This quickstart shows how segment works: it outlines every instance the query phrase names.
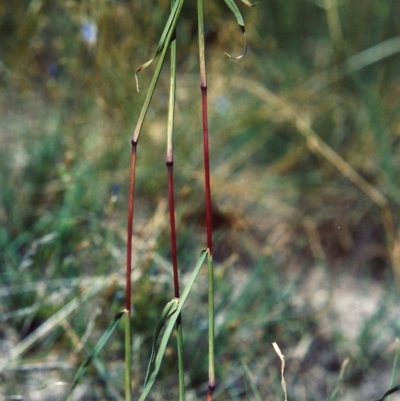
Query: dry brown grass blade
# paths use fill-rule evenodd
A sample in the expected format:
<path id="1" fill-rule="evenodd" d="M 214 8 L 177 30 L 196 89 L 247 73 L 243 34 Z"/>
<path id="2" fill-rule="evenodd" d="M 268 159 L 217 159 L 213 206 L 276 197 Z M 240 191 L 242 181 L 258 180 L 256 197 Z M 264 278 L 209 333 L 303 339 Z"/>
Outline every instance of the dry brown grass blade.
<path id="1" fill-rule="evenodd" d="M 287 394 L 286 383 L 284 377 L 285 362 L 285 358 L 276 342 L 272 343 L 272 344 L 275 351 L 279 357 L 281 361 L 281 384 L 284 394 L 284 401 L 288 401 Z"/>
<path id="2" fill-rule="evenodd" d="M 298 132 L 306 139 L 307 145 L 312 152 L 320 155 L 332 164 L 342 174 L 352 182 L 374 203 L 380 208 L 387 243 L 387 247 L 392 266 L 397 281 L 400 286 L 400 257 L 395 257 L 395 244 L 397 240 L 396 233 L 392 213 L 388 200 L 382 193 L 369 183 L 348 163 L 325 142 L 321 139 L 311 126 L 310 122 L 302 116 L 287 102 L 261 85 L 251 80 L 242 78 L 244 79 L 232 81 L 232 84 L 239 89 L 247 91 L 270 105 L 279 113 L 279 117 L 284 119 L 292 123 L 296 127 Z"/>

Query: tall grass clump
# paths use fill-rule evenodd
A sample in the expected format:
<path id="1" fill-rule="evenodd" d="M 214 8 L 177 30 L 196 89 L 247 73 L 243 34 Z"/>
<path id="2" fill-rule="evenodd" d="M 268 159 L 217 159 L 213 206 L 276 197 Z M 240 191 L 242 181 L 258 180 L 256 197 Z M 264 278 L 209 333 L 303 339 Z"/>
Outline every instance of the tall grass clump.
<path id="1" fill-rule="evenodd" d="M 168 104 L 168 119 L 166 132 L 167 140 L 166 162 L 167 170 L 171 249 L 173 276 L 174 298 L 165 307 L 155 334 L 148 368 L 145 380 L 145 386 L 140 400 L 145 400 L 156 378 L 173 327 L 176 322 L 179 389 L 179 400 L 185 400 L 185 386 L 183 352 L 183 339 L 181 310 L 203 262 L 207 256 L 208 274 L 208 380 L 207 400 L 212 400 L 216 384 L 215 373 L 215 330 L 214 283 L 212 225 L 212 211 L 209 142 L 207 86 L 205 50 L 204 12 L 202 0 L 197 1 L 200 84 L 201 94 L 201 115 L 203 140 L 205 204 L 207 241 L 206 248 L 202 253 L 187 287 L 180 298 L 175 219 L 175 209 L 173 141 L 175 109 L 176 77 L 177 73 L 176 64 L 177 49 L 176 42 L 176 29 L 184 1 L 176 0 L 171 3 L 171 11 L 163 31 L 154 57 L 136 70 L 136 83 L 139 91 L 139 84 L 137 75 L 140 71 L 146 68 L 158 57 L 158 61 L 138 119 L 131 141 L 131 156 L 127 224 L 126 280 L 125 301 L 125 310 L 117 315 L 110 327 L 101 338 L 93 353 L 77 373 L 72 387 L 73 389 L 82 376 L 90 360 L 96 357 L 116 327 L 116 322 L 125 316 L 125 400 L 132 400 L 131 351 L 132 336 L 131 332 L 132 292 L 132 248 L 135 193 L 136 167 L 138 155 L 137 151 L 140 133 L 166 57 L 168 49 L 170 49 L 170 92 Z M 243 20 L 239 10 L 233 0 L 226 0 L 226 3 L 235 16 L 245 38 L 245 30 Z M 159 349 L 157 341 L 163 327 L 168 323 L 160 341 Z M 242 1 L 249 6 L 253 5 L 246 0 Z M 245 41 L 243 53 L 247 50 Z"/>
<path id="2" fill-rule="evenodd" d="M 334 1 L 260 2 L 246 17 L 246 30 L 234 2 L 184 2 L 180 1 L 53 2 L 35 0 L 0 4 L 0 348 L 0 398 L 64 399 L 73 389 L 70 399 L 266 399 L 286 396 L 300 401 L 395 398 L 397 378 L 398 297 L 395 286 L 399 263 L 397 180 L 400 112 L 398 107 L 399 1 L 353 3 Z M 154 48 L 153 59 L 140 67 Z M 279 344 L 279 354 L 274 353 L 273 343 Z"/>

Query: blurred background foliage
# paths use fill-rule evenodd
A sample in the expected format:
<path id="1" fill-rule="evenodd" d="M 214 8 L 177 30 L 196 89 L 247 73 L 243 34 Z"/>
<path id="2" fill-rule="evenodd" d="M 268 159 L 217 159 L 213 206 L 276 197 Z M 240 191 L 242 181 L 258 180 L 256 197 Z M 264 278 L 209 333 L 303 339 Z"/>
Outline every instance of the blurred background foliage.
<path id="1" fill-rule="evenodd" d="M 339 0 L 260 1 L 254 9 L 240 6 L 245 18 L 248 49 L 242 60 L 229 59 L 223 53 L 240 54 L 243 45 L 239 27 L 222 0 L 205 2 L 213 189 L 217 271 L 219 283 L 219 363 L 224 399 L 241 399 L 247 387 L 240 363 L 244 359 L 258 376 L 261 393 L 279 392 L 279 377 L 272 372 L 269 344 L 276 339 L 289 348 L 311 336 L 310 344 L 332 349 L 321 369 L 337 377 L 342 355 L 352 354 L 354 361 L 348 383 L 356 386 L 371 367 L 370 360 L 378 357 L 380 346 L 371 343 L 382 324 L 390 331 L 385 347 L 398 335 L 398 322 L 363 323 L 356 341 L 345 342 L 346 334 L 325 329 L 319 314 L 309 304 L 297 306 L 295 299 L 310 271 L 322 272 L 328 277 L 352 274 L 388 290 L 392 287 L 391 253 L 379 207 L 304 138 L 297 117 L 387 199 L 395 223 L 399 215 L 398 184 L 400 123 L 399 93 L 400 3 L 396 0 L 351 2 Z M 80 280 L 101 276 L 116 276 L 102 287 L 101 295 L 77 313 L 69 330 L 57 331 L 33 353 L 35 357 L 56 346 L 71 347 L 71 339 L 84 337 L 89 314 L 100 327 L 122 306 L 127 192 L 129 171 L 130 139 L 151 75 L 151 67 L 139 74 L 140 92 L 136 91 L 135 70 L 153 55 L 169 11 L 169 1 L 80 1 L 20 0 L 0 3 L 0 258 L 2 330 L 16 329 L 17 345 L 81 290 Z M 157 88 L 139 145 L 138 201 L 135 207 L 137 260 L 134 296 L 138 375 L 141 379 L 152 332 L 163 304 L 170 298 L 165 150 L 168 89 L 168 62 Z M 196 14 L 194 4 L 186 2 L 178 29 L 178 80 L 176 129 L 174 142 L 180 263 L 183 273 L 190 271 L 197 251 L 204 246 L 204 207 L 202 195 L 202 160 Z M 205 369 L 202 332 L 206 329 L 202 310 L 189 313 L 187 334 L 193 367 L 188 367 L 190 386 L 201 395 Z M 302 364 L 294 364 L 292 389 L 297 390 L 298 399 L 313 399 L 309 393 L 302 397 Z M 91 396 L 95 399 L 118 397 L 104 378 Z M 332 389 L 332 384 L 316 385 L 315 400 L 326 396 Z M 110 346 L 111 364 L 120 360 L 117 340 Z M 175 380 L 168 365 L 159 392 Z M 6 392 L 25 380 L 14 376 Z M 192 308 L 206 295 L 200 286 Z M 319 362 L 304 357 L 304 366 L 319 366 Z M 82 356 L 82 349 L 74 343 L 74 355 Z M 289 117 L 282 103 L 292 109 L 295 118 Z M 265 88 L 278 97 L 265 99 Z M 155 307 L 150 312 L 146 305 L 150 299 Z"/>

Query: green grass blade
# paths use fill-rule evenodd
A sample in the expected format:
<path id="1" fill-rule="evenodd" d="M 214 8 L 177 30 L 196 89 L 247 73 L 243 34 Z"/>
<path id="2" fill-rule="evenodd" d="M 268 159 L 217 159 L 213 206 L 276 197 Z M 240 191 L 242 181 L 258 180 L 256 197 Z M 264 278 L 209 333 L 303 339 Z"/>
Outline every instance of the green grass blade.
<path id="1" fill-rule="evenodd" d="M 143 392 L 139 400 L 140 401 L 144 401 L 149 393 L 154 383 L 160 368 L 161 364 L 165 351 L 168 341 L 176 323 L 178 317 L 190 292 L 192 287 L 208 253 L 208 249 L 202 251 L 197 262 L 196 266 L 184 291 L 180 299 L 175 299 L 170 302 L 175 302 L 177 305 L 177 307 L 172 314 L 164 332 L 155 358 L 154 363 L 153 369 L 148 379 Z"/>
<path id="2" fill-rule="evenodd" d="M 224 0 L 226 4 L 230 9 L 233 13 L 236 19 L 238 24 L 242 31 L 243 35 L 244 44 L 242 53 L 238 56 L 232 56 L 229 54 L 225 52 L 225 54 L 229 57 L 233 58 L 238 59 L 242 58 L 246 52 L 247 46 L 247 41 L 246 37 L 244 21 L 242 16 L 237 6 L 234 1 L 235 0 Z M 247 5 L 248 5 L 252 6 L 253 5 L 246 0 L 241 0 Z"/>
<path id="3" fill-rule="evenodd" d="M 174 6 L 173 10 L 177 10 L 170 13 L 173 17 L 171 25 L 167 31 L 167 35 L 163 42 L 164 44 L 161 49 L 160 56 L 160 58 L 156 68 L 149 88 L 139 116 L 138 122 L 135 129 L 132 139 L 132 143 L 136 144 L 138 140 L 143 123 L 153 95 L 155 90 L 156 85 L 165 59 L 168 47 L 173 37 L 177 22 L 179 18 L 182 7 L 184 0 L 179 0 Z M 138 89 L 137 73 L 148 65 L 152 60 L 149 61 L 149 62 L 140 67 L 136 72 L 136 77 L 137 87 Z"/>
<path id="4" fill-rule="evenodd" d="M 97 356 L 103 348 L 112 334 L 116 327 L 119 321 L 127 311 L 125 310 L 118 313 L 113 320 L 108 328 L 104 333 L 99 340 L 90 356 L 86 360 L 79 368 L 74 378 L 70 391 L 72 391 L 86 372 L 88 367 Z"/>
<path id="5" fill-rule="evenodd" d="M 169 45 L 172 35 L 177 23 L 184 0 L 179 0 L 174 3 L 170 14 L 165 26 L 159 42 L 154 57 L 142 65 L 137 69 L 135 74 L 137 86 L 138 91 L 138 85 L 137 74 L 142 70 L 148 67 L 154 60 L 162 51 L 164 47 Z"/>
<path id="6" fill-rule="evenodd" d="M 167 303 L 162 313 L 161 318 L 157 326 L 153 341 L 151 355 L 145 380 L 145 385 L 146 385 L 156 357 L 156 347 L 158 340 L 160 334 L 168 318 L 172 316 L 176 311 L 178 307 L 178 299 L 174 299 Z"/>
<path id="7" fill-rule="evenodd" d="M 343 362 L 333 391 L 328 400 L 329 401 L 335 401 L 339 390 L 340 385 L 343 380 L 344 375 L 346 367 L 349 361 L 349 358 L 346 358 Z"/>

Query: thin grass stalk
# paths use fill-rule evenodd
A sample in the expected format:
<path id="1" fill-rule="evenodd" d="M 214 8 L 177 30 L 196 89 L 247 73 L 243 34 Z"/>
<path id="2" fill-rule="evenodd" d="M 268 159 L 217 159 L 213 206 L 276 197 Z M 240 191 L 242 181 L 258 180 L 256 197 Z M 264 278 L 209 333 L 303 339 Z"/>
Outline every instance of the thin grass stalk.
<path id="1" fill-rule="evenodd" d="M 131 154 L 130 177 L 128 209 L 127 236 L 127 249 L 126 272 L 126 308 L 131 316 L 131 283 L 132 261 L 132 244 L 133 226 L 134 204 L 135 173 L 136 167 L 137 146 L 141 129 L 155 89 L 165 58 L 169 45 L 174 34 L 177 20 L 179 17 L 184 0 L 176 0 L 180 2 L 177 7 L 177 15 L 172 25 L 171 31 L 167 35 L 160 54 L 158 63 L 157 65 L 151 82 L 137 123 L 131 140 Z"/>
<path id="2" fill-rule="evenodd" d="M 167 137 L 166 166 L 167 166 L 168 178 L 169 207 L 170 219 L 171 249 L 173 269 L 174 291 L 175 298 L 179 298 L 179 281 L 177 257 L 176 239 L 175 218 L 174 188 L 173 175 L 173 135 L 175 115 L 176 76 L 176 40 L 174 36 L 171 44 L 170 53 L 171 57 L 170 64 L 170 88 L 168 112 Z"/>
<path id="3" fill-rule="evenodd" d="M 170 216 L 171 238 L 171 246 L 173 265 L 174 288 L 175 299 L 180 299 L 179 282 L 178 274 L 177 255 L 176 242 L 175 219 L 174 193 L 173 178 L 173 166 L 172 165 L 167 165 L 168 171 L 169 195 L 170 205 Z M 177 333 L 177 345 L 178 361 L 179 383 L 179 389 L 180 401 L 185 401 L 185 387 L 184 374 L 183 351 L 182 317 L 180 313 L 177 319 L 176 325 Z"/>
<path id="4" fill-rule="evenodd" d="M 212 401 L 214 391 L 215 387 L 215 331 L 214 290 L 214 276 L 212 256 L 211 252 L 209 250 L 207 263 L 208 267 L 208 302 L 209 330 L 208 334 L 209 338 L 209 379 L 208 386 L 207 401 Z"/>
<path id="5" fill-rule="evenodd" d="M 137 146 L 132 141 L 131 158 L 130 175 L 129 190 L 128 211 L 127 242 L 126 265 L 126 285 L 125 304 L 125 308 L 128 312 L 128 315 L 131 316 L 131 283 L 132 261 L 132 246 L 133 226 L 134 204 L 135 170 L 136 172 L 136 154 Z"/>
<path id="6" fill-rule="evenodd" d="M 215 356 L 214 347 L 215 341 L 214 318 L 214 276 L 212 258 L 213 245 L 212 240 L 212 215 L 211 194 L 209 156 L 209 140 L 208 123 L 207 100 L 207 84 L 205 58 L 204 20 L 203 0 L 197 0 L 198 24 L 199 46 L 200 82 L 202 105 L 203 146 L 204 152 L 205 197 L 206 207 L 207 249 L 208 247 L 208 301 L 209 331 L 208 335 L 209 345 L 209 371 L 207 400 L 210 401 L 212 400 L 215 387 Z"/>
<path id="7" fill-rule="evenodd" d="M 127 311 L 127 315 L 125 325 L 125 393 L 126 401 L 131 401 L 131 385 L 132 381 L 131 372 L 131 331 L 130 327 L 131 321 L 131 283 L 132 261 L 132 246 L 133 226 L 134 204 L 134 195 L 137 146 L 132 141 L 130 176 L 128 210 L 128 217 L 127 238 L 126 281 L 125 308 Z"/>
<path id="8" fill-rule="evenodd" d="M 173 19 L 170 31 L 166 36 L 159 56 L 159 60 L 157 65 L 151 82 L 143 104 L 139 118 L 132 137 L 132 145 L 137 144 L 143 123 L 149 107 L 162 67 L 165 60 L 166 54 L 175 32 L 176 25 L 179 18 L 182 7 L 184 0 L 177 0 L 178 2 L 176 14 L 176 17 Z M 137 73 L 148 66 L 149 62 L 137 69 Z"/>
<path id="9" fill-rule="evenodd" d="M 342 383 L 345 372 L 346 367 L 350 360 L 349 358 L 346 358 L 343 362 L 340 370 L 339 375 L 335 384 L 335 386 L 332 393 L 329 398 L 328 401 L 335 401 L 339 391 L 340 385 Z"/>
<path id="10" fill-rule="evenodd" d="M 341 27 L 339 14 L 337 0 L 324 0 L 324 6 L 330 35 L 333 46 L 335 51 L 339 53 L 343 51 L 344 45 L 343 35 Z"/>
<path id="11" fill-rule="evenodd" d="M 179 288 L 179 278 L 177 256 L 176 234 L 175 219 L 175 213 L 174 190 L 173 167 L 173 160 L 169 161 L 167 156 L 167 163 L 168 182 L 169 204 L 170 226 L 171 247 L 172 261 L 173 271 L 174 293 L 175 298 L 179 299 L 180 295 Z"/>
<path id="12" fill-rule="evenodd" d="M 207 246 L 211 255 L 213 250 L 212 237 L 212 217 L 211 194 L 210 178 L 209 155 L 209 139 L 208 122 L 207 99 L 207 83 L 205 59 L 204 21 L 203 0 L 197 0 L 198 8 L 198 24 L 199 46 L 200 81 L 202 105 L 202 115 L 203 137 L 204 159 L 205 189 L 206 211 L 207 244 Z"/>
<path id="13" fill-rule="evenodd" d="M 176 238 L 174 189 L 173 166 L 174 162 L 173 157 L 173 137 L 175 110 L 176 80 L 176 39 L 174 34 L 171 44 L 170 56 L 170 86 L 169 107 L 167 133 L 167 147 L 166 162 L 168 177 L 169 210 L 170 224 L 171 252 L 172 258 L 174 290 L 174 297 L 180 299 L 179 280 L 179 274 L 178 267 Z M 185 401 L 184 365 L 183 360 L 183 344 L 182 321 L 181 314 L 179 314 L 176 324 L 177 334 L 178 373 L 179 379 L 179 393 L 180 401 Z M 173 8 L 174 0 L 171 0 L 171 5 Z"/>
<path id="14" fill-rule="evenodd" d="M 135 178 L 137 151 L 137 146 L 141 129 L 155 89 L 166 55 L 168 47 L 175 32 L 175 27 L 181 11 L 184 0 L 177 0 L 175 17 L 173 18 L 171 26 L 162 44 L 162 48 L 160 53 L 158 62 L 143 105 L 131 141 L 131 154 L 130 177 L 129 192 L 128 209 L 127 232 L 126 287 L 126 308 L 128 312 L 129 320 L 129 325 L 131 318 L 131 286 L 132 264 L 132 245 L 133 227 L 134 205 L 134 198 Z M 126 390 L 129 385 L 129 392 L 131 387 L 131 368 L 130 364 L 131 358 L 130 354 L 131 334 L 130 329 L 124 334 L 130 337 L 125 339 L 125 343 L 130 345 L 125 348 L 125 360 L 127 365 L 129 361 L 128 373 L 126 373 Z M 139 70 L 145 68 L 143 65 Z"/>
<path id="15" fill-rule="evenodd" d="M 125 401 L 131 401 L 132 399 L 131 382 L 132 384 L 131 375 L 131 369 L 132 365 L 131 360 L 131 323 L 130 314 L 128 310 L 126 310 L 125 317 L 125 348 L 126 352 L 125 359 Z"/>

